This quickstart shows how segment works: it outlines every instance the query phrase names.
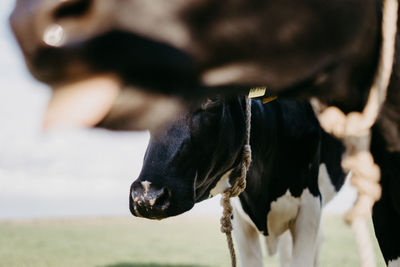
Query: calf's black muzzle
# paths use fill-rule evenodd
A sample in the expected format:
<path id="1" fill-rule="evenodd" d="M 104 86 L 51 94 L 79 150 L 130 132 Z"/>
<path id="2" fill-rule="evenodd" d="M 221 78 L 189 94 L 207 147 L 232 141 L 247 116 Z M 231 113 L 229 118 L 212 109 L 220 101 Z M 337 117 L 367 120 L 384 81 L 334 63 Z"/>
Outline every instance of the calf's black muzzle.
<path id="1" fill-rule="evenodd" d="M 160 188 L 154 185 L 150 182 L 144 181 L 137 181 L 132 184 L 130 194 L 130 210 L 133 215 L 138 217 L 142 217 L 150 219 L 162 219 L 167 217 L 167 211 L 170 205 L 170 201 L 171 195 L 170 191 L 164 187 Z"/>

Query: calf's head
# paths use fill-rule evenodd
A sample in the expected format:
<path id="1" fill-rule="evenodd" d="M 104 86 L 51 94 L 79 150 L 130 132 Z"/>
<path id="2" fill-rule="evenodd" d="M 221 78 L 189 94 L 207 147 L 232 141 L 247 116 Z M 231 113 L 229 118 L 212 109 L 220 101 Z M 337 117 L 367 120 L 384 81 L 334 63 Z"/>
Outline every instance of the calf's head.
<path id="1" fill-rule="evenodd" d="M 164 131 L 152 135 L 144 159 L 143 167 L 138 178 L 131 186 L 130 201 L 130 208 L 132 215 L 154 219 L 160 219 L 180 214 L 191 209 L 195 203 L 206 199 L 215 194 L 220 193 L 216 189 L 218 182 L 223 189 L 222 182 L 228 183 L 230 173 L 240 171 L 238 167 L 241 159 L 242 151 L 245 140 L 245 104 L 242 98 L 236 98 L 228 101 L 220 100 L 208 100 L 201 108 L 195 109 L 179 118 L 169 127 Z"/>

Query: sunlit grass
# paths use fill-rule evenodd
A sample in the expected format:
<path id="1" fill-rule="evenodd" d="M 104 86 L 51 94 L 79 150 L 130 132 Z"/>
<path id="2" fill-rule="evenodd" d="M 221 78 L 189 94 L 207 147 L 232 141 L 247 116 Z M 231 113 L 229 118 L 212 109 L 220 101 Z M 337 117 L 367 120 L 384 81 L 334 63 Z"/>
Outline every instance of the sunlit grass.
<path id="1" fill-rule="evenodd" d="M 186 267 L 229 266 L 230 260 L 224 236 L 219 231 L 218 218 L 181 217 L 157 222 L 134 218 L 111 218 L 48 220 L 0 223 L 0 266 L 9 267 L 72 267 L 88 267 L 92 266 L 107 267 Z M 324 220 L 325 240 L 322 255 L 321 266 L 357 266 L 358 262 L 354 240 L 351 230 L 345 226 L 340 217 L 331 217 Z M 265 257 L 266 266 L 279 266 L 276 256 L 272 259 Z M 384 266 L 383 261 L 379 258 L 379 266 Z"/>

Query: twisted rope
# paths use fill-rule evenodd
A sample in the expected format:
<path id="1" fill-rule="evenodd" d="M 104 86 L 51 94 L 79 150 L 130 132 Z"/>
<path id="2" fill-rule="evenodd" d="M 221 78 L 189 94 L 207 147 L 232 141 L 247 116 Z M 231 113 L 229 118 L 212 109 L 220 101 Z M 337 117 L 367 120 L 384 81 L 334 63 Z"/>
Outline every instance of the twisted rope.
<path id="1" fill-rule="evenodd" d="M 371 129 L 377 118 L 380 110 L 386 98 L 387 90 L 392 72 L 395 49 L 395 43 L 397 27 L 398 5 L 398 0 L 383 0 L 382 31 L 382 45 L 380 53 L 380 60 L 373 84 L 370 91 L 367 103 L 362 113 L 356 112 L 350 113 L 346 116 L 342 111 L 335 107 L 327 107 L 316 99 L 312 99 L 311 103 L 323 129 L 327 132 L 337 137 L 342 140 L 346 148 L 346 152 L 343 157 L 342 162 L 342 166 L 345 171 L 352 171 L 351 183 L 358 190 L 358 197 L 353 207 L 346 215 L 346 222 L 350 224 L 355 234 L 356 241 L 361 262 L 361 266 L 366 267 L 372 267 L 376 266 L 375 255 L 366 222 L 370 215 L 374 204 L 381 197 L 380 176 L 380 169 L 374 162 L 373 157 L 370 151 Z"/>
<path id="2" fill-rule="evenodd" d="M 236 267 L 236 256 L 233 242 L 232 237 L 232 223 L 231 219 L 233 211 L 232 206 L 230 202 L 230 198 L 239 196 L 246 188 L 246 180 L 247 172 L 250 166 L 251 162 L 250 129 L 251 131 L 251 100 L 247 97 L 245 98 L 246 106 L 246 122 L 245 143 L 243 147 L 243 154 L 241 164 L 241 170 L 240 175 L 235 181 L 233 185 L 224 192 L 221 200 L 221 204 L 223 208 L 223 215 L 220 220 L 221 224 L 221 232 L 226 234 L 229 249 L 231 258 L 232 267 Z"/>

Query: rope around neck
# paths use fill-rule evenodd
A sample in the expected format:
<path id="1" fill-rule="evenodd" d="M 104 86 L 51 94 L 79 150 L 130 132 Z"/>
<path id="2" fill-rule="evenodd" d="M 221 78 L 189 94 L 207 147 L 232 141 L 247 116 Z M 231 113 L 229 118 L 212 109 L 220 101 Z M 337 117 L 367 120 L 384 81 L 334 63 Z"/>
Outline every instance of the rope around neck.
<path id="1" fill-rule="evenodd" d="M 311 103 L 321 125 L 324 130 L 342 140 L 346 148 L 346 152 L 343 157 L 342 162 L 342 166 L 345 171 L 352 171 L 351 184 L 355 186 L 358 192 L 358 197 L 353 207 L 346 215 L 346 222 L 351 225 L 354 232 L 362 267 L 372 267 L 376 266 L 375 254 L 373 248 L 366 221 L 370 216 L 374 203 L 381 198 L 380 175 L 380 169 L 374 162 L 373 157 L 370 151 L 371 129 L 377 118 L 385 100 L 390 79 L 392 73 L 394 56 L 398 14 L 398 0 L 383 0 L 382 21 L 382 44 L 378 68 L 375 77 L 374 82 L 371 88 L 366 106 L 362 112 L 353 112 L 346 115 L 336 107 L 328 107 L 323 104 L 317 99 L 312 99 Z"/>
<path id="2" fill-rule="evenodd" d="M 246 180 L 247 172 L 250 166 L 251 162 L 250 132 L 251 128 L 251 99 L 245 97 L 246 106 L 245 108 L 246 118 L 246 122 L 245 143 L 243 147 L 243 154 L 241 164 L 241 170 L 240 175 L 235 181 L 233 185 L 224 192 L 221 200 L 221 204 L 223 208 L 223 215 L 221 219 L 221 232 L 226 234 L 229 249 L 231 258 L 232 267 L 236 267 L 236 256 L 232 238 L 232 223 L 231 218 L 233 210 L 232 206 L 230 202 L 230 198 L 239 196 L 246 188 Z"/>

